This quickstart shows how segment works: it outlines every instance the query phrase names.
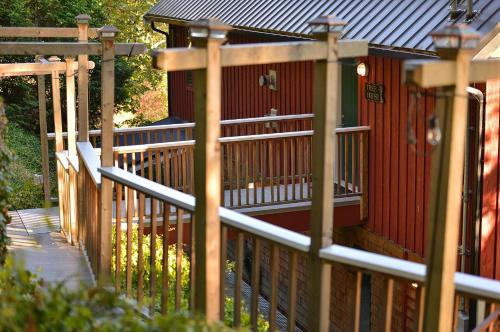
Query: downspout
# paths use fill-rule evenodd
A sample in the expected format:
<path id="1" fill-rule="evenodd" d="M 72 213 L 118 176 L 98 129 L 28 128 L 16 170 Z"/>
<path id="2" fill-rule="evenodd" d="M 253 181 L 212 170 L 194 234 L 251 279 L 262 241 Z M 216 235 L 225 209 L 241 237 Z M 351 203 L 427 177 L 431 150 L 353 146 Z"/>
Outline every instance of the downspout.
<path id="1" fill-rule="evenodd" d="M 451 0 L 450 15 L 450 20 L 456 20 L 459 14 L 457 2 L 457 0 Z"/>
<path id="2" fill-rule="evenodd" d="M 484 111 L 485 95 L 479 90 L 472 87 L 467 87 L 467 93 L 478 102 L 479 108 L 476 117 L 477 130 L 474 137 L 468 135 L 469 140 L 466 147 L 466 153 L 464 177 L 464 189 L 462 233 L 462 244 L 461 271 L 467 273 L 479 275 L 480 233 L 480 227 L 482 207 L 482 197 L 483 153 L 484 127 Z M 465 271 L 465 258 L 467 253 L 467 249 L 465 245 L 467 240 L 467 213 L 468 197 L 472 197 L 472 207 L 474 210 L 474 222 L 472 231 L 473 235 L 474 247 L 471 253 L 472 258 L 470 271 Z M 471 300 L 468 313 L 469 321 L 469 326 L 476 326 L 476 320 L 477 302 Z M 476 152 L 475 165 L 469 165 L 469 145 L 473 138 Z M 469 170 L 472 167 L 476 176 L 470 189 L 467 181 L 468 180 Z M 462 297 L 461 310 L 465 310 L 464 301 Z"/>
<path id="3" fill-rule="evenodd" d="M 162 30 L 156 27 L 155 22 L 153 19 L 150 23 L 150 25 L 153 31 L 157 32 L 165 36 L 166 42 L 166 47 L 169 48 L 173 46 L 174 45 L 171 45 L 169 36 L 170 36 L 169 32 L 167 31 Z M 171 95 L 169 91 L 171 84 L 171 78 L 169 73 L 167 73 L 167 100 L 168 104 L 167 108 L 168 116 L 169 118 L 171 116 L 170 111 L 171 99 Z"/>

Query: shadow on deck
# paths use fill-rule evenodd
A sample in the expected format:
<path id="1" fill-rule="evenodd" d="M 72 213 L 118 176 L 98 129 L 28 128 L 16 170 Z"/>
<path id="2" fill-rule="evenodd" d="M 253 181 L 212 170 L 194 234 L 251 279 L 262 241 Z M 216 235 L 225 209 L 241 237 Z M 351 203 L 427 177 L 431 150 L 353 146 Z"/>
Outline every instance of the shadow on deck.
<path id="1" fill-rule="evenodd" d="M 13 255 L 16 260 L 22 260 L 28 270 L 37 274 L 38 277 L 50 282 L 64 282 L 68 288 L 73 289 L 82 283 L 86 285 L 92 285 L 94 281 L 86 260 L 82 252 L 76 247 L 69 244 L 61 233 L 57 206 L 52 208 L 32 209 L 27 210 L 11 211 L 9 213 L 12 218 L 12 222 L 7 228 L 7 232 L 12 242 L 8 245 L 9 253 Z"/>

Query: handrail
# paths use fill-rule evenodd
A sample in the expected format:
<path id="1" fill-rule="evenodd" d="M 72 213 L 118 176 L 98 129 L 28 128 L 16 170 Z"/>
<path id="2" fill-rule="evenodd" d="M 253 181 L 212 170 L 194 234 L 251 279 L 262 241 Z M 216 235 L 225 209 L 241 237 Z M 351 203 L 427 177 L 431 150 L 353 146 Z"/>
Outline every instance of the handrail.
<path id="1" fill-rule="evenodd" d="M 55 152 L 56 158 L 61 164 L 65 170 L 67 170 L 69 169 L 69 165 L 68 156 L 66 151 L 63 151 L 59 152 Z"/>
<path id="2" fill-rule="evenodd" d="M 310 245 L 310 238 L 306 236 L 269 223 L 264 222 L 255 218 L 221 207 L 220 206 L 219 211 L 222 223 L 230 227 L 236 228 L 262 238 L 302 252 L 308 252 Z M 195 208 L 195 197 L 170 188 L 139 176 L 115 167 L 108 167 L 106 168 L 99 168 L 99 172 L 105 177 L 157 199 L 172 204 L 190 212 L 194 212 Z"/>
<path id="3" fill-rule="evenodd" d="M 259 134 L 238 136 L 224 137 L 219 138 L 219 142 L 224 143 L 265 140 L 270 139 L 278 139 L 296 137 L 301 137 L 312 136 L 314 132 L 313 130 L 307 130 L 305 131 L 299 131 L 265 134 Z M 124 146 L 117 146 L 113 147 L 113 151 L 119 153 L 124 153 L 145 152 L 151 149 L 174 148 L 188 146 L 192 146 L 195 144 L 195 140 L 188 140 L 184 141 L 180 141 L 144 144 Z M 336 134 L 340 134 L 358 132 L 365 132 L 370 130 L 370 126 L 361 126 L 357 127 L 336 128 Z"/>
<path id="4" fill-rule="evenodd" d="M 220 122 L 221 125 L 231 125 L 249 123 L 272 122 L 279 121 L 296 120 L 311 119 L 315 116 L 312 114 L 297 114 L 295 115 L 291 115 L 269 116 L 249 118 L 222 120 Z M 116 133 L 145 132 L 159 130 L 175 129 L 184 128 L 194 128 L 195 124 L 191 122 L 189 123 L 185 123 L 162 125 L 157 125 L 140 127 L 122 128 L 115 128 L 112 132 Z M 100 128 L 96 130 L 90 130 L 88 135 L 93 136 L 100 135 L 101 131 Z M 55 139 L 55 133 L 48 133 L 47 138 L 51 139 Z M 67 137 L 67 132 L 62 132 L 63 137 Z"/>
<path id="5" fill-rule="evenodd" d="M 80 158 L 81 157 L 84 164 L 94 183 L 98 188 L 101 184 L 101 175 L 98 171 L 98 169 L 101 165 L 100 159 L 95 152 L 90 142 L 78 142 L 76 143 Z"/>
<path id="6" fill-rule="evenodd" d="M 328 247 L 321 249 L 319 256 L 326 261 L 340 263 L 371 271 L 377 272 L 395 277 L 423 283 L 425 282 L 426 270 L 426 265 L 400 259 L 334 244 Z M 500 281 L 493 280 L 459 272 L 455 272 L 455 287 L 458 292 L 472 295 L 478 297 L 500 301 Z"/>

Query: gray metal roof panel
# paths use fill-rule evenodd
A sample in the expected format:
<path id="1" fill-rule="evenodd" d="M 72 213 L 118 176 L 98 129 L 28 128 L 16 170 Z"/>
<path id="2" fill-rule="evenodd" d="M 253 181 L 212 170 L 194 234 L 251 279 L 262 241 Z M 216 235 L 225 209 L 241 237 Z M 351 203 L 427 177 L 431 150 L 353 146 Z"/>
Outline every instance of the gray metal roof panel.
<path id="1" fill-rule="evenodd" d="M 190 21 L 205 17 L 216 17 L 236 28 L 249 30 L 264 31 L 280 34 L 290 34 L 306 37 L 311 33 L 307 22 L 315 17 L 326 14 L 332 14 L 348 22 L 343 34 L 343 38 L 368 39 L 372 45 L 432 51 L 434 47 L 428 33 L 449 22 L 449 0 L 289 0 L 160 0 L 147 12 L 146 17 L 160 17 L 182 21 Z M 470 25 L 484 35 L 500 21 L 500 0 L 474 0 L 474 9 L 479 10 L 479 15 Z"/>

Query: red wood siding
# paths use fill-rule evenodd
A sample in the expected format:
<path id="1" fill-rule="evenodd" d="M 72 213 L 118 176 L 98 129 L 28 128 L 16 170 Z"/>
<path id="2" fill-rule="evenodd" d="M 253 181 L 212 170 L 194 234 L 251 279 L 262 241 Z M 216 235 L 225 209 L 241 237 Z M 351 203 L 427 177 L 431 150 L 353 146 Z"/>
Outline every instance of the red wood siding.
<path id="1" fill-rule="evenodd" d="M 500 121 L 500 80 L 495 80 L 486 82 L 486 98 L 485 131 L 484 156 L 483 185 L 483 197 L 481 229 L 480 274 L 486 277 L 500 279 L 500 214 L 499 203 L 500 199 L 499 154 L 499 145 L 500 135 L 499 131 Z"/>
<path id="2" fill-rule="evenodd" d="M 222 119 L 230 119 L 256 117 L 270 113 L 271 108 L 278 109 L 278 115 L 312 113 L 312 102 L 313 66 L 312 62 L 298 62 L 294 63 L 284 63 L 265 65 L 223 68 L 222 93 Z M 187 85 L 187 72 L 175 72 L 170 74 L 170 85 L 169 90 L 170 96 L 169 115 L 189 121 L 194 121 L 193 104 L 193 89 Z M 268 73 L 270 69 L 277 71 L 278 91 L 273 91 L 265 87 L 260 87 L 258 83 L 260 76 Z M 170 32 L 174 34 L 174 47 L 187 47 L 187 30 L 179 27 L 173 27 Z M 229 36 L 229 43 L 236 44 L 270 41 L 265 39 L 253 36 L 244 36 L 235 34 Z"/>
<path id="3" fill-rule="evenodd" d="M 405 85 L 401 84 L 401 60 L 370 56 L 362 59 L 369 67 L 369 76 L 359 79 L 358 107 L 360 125 L 367 125 L 371 127 L 369 146 L 369 215 L 366 225 L 368 229 L 393 241 L 405 248 L 423 257 L 425 248 L 425 241 L 428 219 L 428 203 L 430 187 L 430 147 L 426 142 L 425 136 L 428 116 L 434 109 L 434 96 L 430 93 L 424 93 L 417 104 Z M 366 83 L 382 84 L 384 88 L 384 104 L 366 100 L 364 91 Z M 407 117 L 411 115 L 411 121 L 417 143 L 413 145 L 408 145 L 407 124 Z M 418 115 L 415 109 L 418 105 Z"/>

